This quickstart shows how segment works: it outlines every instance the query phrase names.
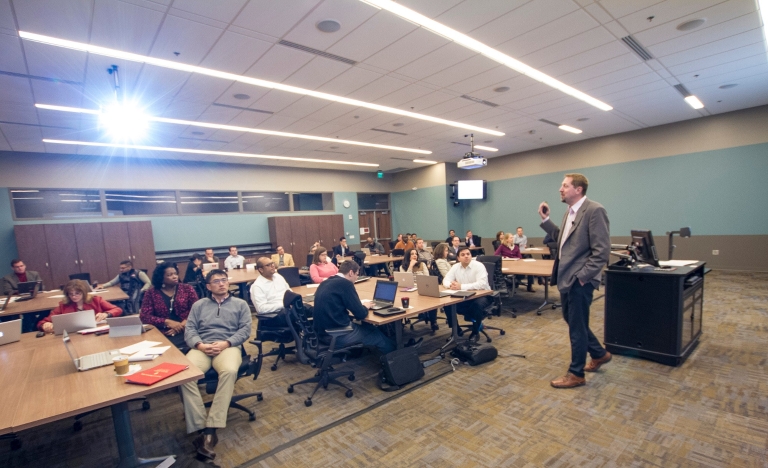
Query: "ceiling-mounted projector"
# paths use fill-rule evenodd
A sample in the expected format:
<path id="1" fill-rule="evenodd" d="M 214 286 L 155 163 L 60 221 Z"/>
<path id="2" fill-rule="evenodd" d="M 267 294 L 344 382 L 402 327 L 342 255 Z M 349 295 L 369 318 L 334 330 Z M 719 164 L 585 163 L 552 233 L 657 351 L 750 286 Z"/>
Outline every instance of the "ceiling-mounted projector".
<path id="1" fill-rule="evenodd" d="M 487 166 L 487 160 L 479 154 L 474 152 L 473 134 L 465 135 L 465 137 L 470 136 L 470 152 L 466 153 L 463 158 L 457 164 L 458 169 L 472 169 L 481 168 Z"/>

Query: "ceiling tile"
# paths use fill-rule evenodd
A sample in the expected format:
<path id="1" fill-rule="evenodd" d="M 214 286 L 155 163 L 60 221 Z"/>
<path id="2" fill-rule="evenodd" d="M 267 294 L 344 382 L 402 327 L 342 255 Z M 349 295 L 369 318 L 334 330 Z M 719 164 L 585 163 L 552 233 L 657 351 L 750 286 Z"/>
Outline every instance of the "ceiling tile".
<path id="1" fill-rule="evenodd" d="M 621 0 L 598 0 L 601 6 L 610 14 L 615 18 L 620 18 L 640 10 L 644 8 L 664 2 L 666 0 L 635 0 L 631 1 Z"/>
<path id="2" fill-rule="evenodd" d="M 618 20 L 631 34 L 641 36 L 649 45 L 676 37 L 686 33 L 676 30 L 676 26 L 691 19 L 706 18 L 705 27 L 713 24 L 737 17 L 755 10 L 755 2 L 748 0 L 711 0 L 683 1 L 667 1 L 639 11 Z M 652 21 L 647 21 L 650 16 L 654 17 Z M 640 33 L 647 30 L 650 34 Z"/>
<path id="3" fill-rule="evenodd" d="M 29 79 L 5 75 L 0 74 L 0 98 L 0 102 L 5 103 L 14 103 L 29 106 L 34 105 L 34 100 L 31 91 L 30 80 Z"/>
<path id="4" fill-rule="evenodd" d="M 282 82 L 282 83 L 313 90 L 317 88 L 350 69 L 351 65 L 317 56 Z"/>
<path id="5" fill-rule="evenodd" d="M 540 0 L 530 2 L 506 14 L 501 16 L 472 32 L 471 37 L 491 47 L 495 47 L 516 37 L 543 26 L 578 9 L 578 6 L 569 0 Z"/>
<path id="6" fill-rule="evenodd" d="M 196 65 L 206 56 L 223 32 L 221 29 L 184 19 L 171 15 L 167 15 L 164 21 L 152 48 L 150 55 L 154 57 Z M 178 52 L 178 56 L 174 55 Z"/>
<path id="7" fill-rule="evenodd" d="M 734 35 L 729 37 L 671 54 L 658 57 L 659 62 L 668 67 L 707 57 L 757 43 L 762 44 L 764 40 L 762 32 L 758 27 L 743 33 Z"/>
<path id="8" fill-rule="evenodd" d="M 285 35 L 283 39 L 324 51 L 353 31 L 370 18 L 376 14 L 378 10 L 358 0 L 325 0 L 316 8 L 298 23 L 290 32 Z M 332 33 L 321 32 L 316 26 L 320 21 L 329 19 L 337 21 L 340 25 L 340 29 Z"/>
<path id="9" fill-rule="evenodd" d="M 362 61 L 373 55 L 417 28 L 417 26 L 394 15 L 382 10 L 328 49 L 327 52 L 358 61 Z"/>
<path id="10" fill-rule="evenodd" d="M 441 37 L 427 30 L 420 28 L 410 33 L 383 49 L 364 60 L 366 64 L 372 65 L 388 71 L 394 71 L 419 58 L 449 43 L 447 39 Z"/>
<path id="11" fill-rule="evenodd" d="M 299 50 L 274 44 L 244 75 L 266 80 L 281 82 L 294 73 L 316 56 Z"/>
<path id="12" fill-rule="evenodd" d="M 238 74 L 242 74 L 256 62 L 273 45 L 268 42 L 252 38 L 239 34 L 227 31 L 219 39 L 201 63 L 200 66 L 217 70 Z"/>
<path id="13" fill-rule="evenodd" d="M 64 49 L 39 43 L 24 41 L 23 46 L 30 74 L 44 77 L 77 82 L 82 82 L 84 75 L 83 71 L 86 63 L 87 54 L 79 51 Z"/>
<path id="14" fill-rule="evenodd" d="M 90 43 L 98 46 L 117 49 L 123 51 L 145 55 L 149 54 L 153 42 L 164 17 L 164 13 L 119 1 L 109 0 L 95 0 L 94 7 L 93 29 L 90 38 Z"/>
<path id="15" fill-rule="evenodd" d="M 481 55 L 477 54 L 464 61 L 440 71 L 437 73 L 423 79 L 423 81 L 440 87 L 447 87 L 456 82 L 465 80 L 477 74 L 496 68 L 498 63 Z M 510 74 L 515 73 L 510 70 Z"/>
<path id="16" fill-rule="evenodd" d="M 321 0 L 291 0 L 290 8 L 286 8 L 284 0 L 251 0 L 231 24 L 247 29 L 271 36 L 275 38 L 280 38 L 284 35 L 316 6 Z"/>
<path id="17" fill-rule="evenodd" d="M 381 74 L 366 70 L 359 67 L 351 67 L 350 69 L 333 79 L 319 87 L 318 90 L 323 92 L 340 95 L 344 96 L 374 81 L 382 76 Z"/>
<path id="18" fill-rule="evenodd" d="M 356 90 L 348 95 L 348 97 L 368 102 L 375 101 L 383 97 L 408 85 L 408 82 L 387 76 L 382 76 L 376 80 Z"/>
<path id="19" fill-rule="evenodd" d="M 476 53 L 453 43 L 448 44 L 398 69 L 397 72 L 403 75 L 419 80 L 423 79 L 438 72 L 463 61 L 477 54 Z"/>
<path id="20" fill-rule="evenodd" d="M 240 11 L 248 0 L 228 0 L 224 2 L 212 2 L 208 0 L 174 0 L 173 7 L 179 9 L 192 13 L 219 21 L 227 23 L 231 22 Z"/>
<path id="21" fill-rule="evenodd" d="M 464 1 L 455 6 L 438 16 L 435 20 L 451 28 L 463 33 L 471 36 L 471 32 L 479 28 L 505 14 L 527 3 L 530 0 L 483 0 L 481 1 Z"/>
<path id="22" fill-rule="evenodd" d="M 26 74 L 27 71 L 22 52 L 21 41 L 18 37 L 7 35 L 0 33 L 0 70 L 17 73 Z"/>
<path id="23" fill-rule="evenodd" d="M 23 1 L 15 1 L 13 5 L 20 30 L 40 34 L 81 42 L 88 42 L 93 1 L 89 0 L 54 1 L 44 0 L 25 0 Z"/>
<path id="24" fill-rule="evenodd" d="M 755 44 L 724 52 L 700 59 L 691 61 L 679 65 L 668 67 L 669 71 L 676 76 L 699 74 L 703 76 L 717 74 L 723 71 L 727 71 L 746 67 L 744 60 L 749 58 L 749 66 L 755 65 L 766 62 L 766 58 L 765 47 L 763 43 L 755 43 Z"/>
<path id="25" fill-rule="evenodd" d="M 582 10 L 576 10 L 524 34 L 520 35 L 509 41 L 498 45 L 496 49 L 513 57 L 522 57 L 530 53 L 568 39 L 595 28 L 600 24 Z"/>
<path id="26" fill-rule="evenodd" d="M 661 57 L 705 44 L 713 42 L 760 27 L 760 21 L 757 15 L 754 14 L 750 15 L 746 15 L 702 29 L 697 30 L 674 39 L 669 40 L 646 47 L 654 56 Z"/>

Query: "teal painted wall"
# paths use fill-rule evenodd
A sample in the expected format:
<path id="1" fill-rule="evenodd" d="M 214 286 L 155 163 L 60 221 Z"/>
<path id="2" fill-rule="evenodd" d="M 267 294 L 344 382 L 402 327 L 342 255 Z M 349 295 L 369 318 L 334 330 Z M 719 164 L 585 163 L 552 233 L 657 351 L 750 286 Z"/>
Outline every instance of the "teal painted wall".
<path id="1" fill-rule="evenodd" d="M 13 228 L 12 213 L 10 205 L 10 194 L 8 188 L 2 188 L 0 191 L 0 197 L 4 197 L 0 201 L 0 275 L 4 275 L 10 272 L 10 263 L 12 259 L 17 258 L 18 255 Z"/>
<path id="2" fill-rule="evenodd" d="M 590 182 L 587 196 L 605 206 L 610 218 L 611 234 L 615 236 L 628 236 L 631 229 L 651 229 L 657 236 L 669 230 L 690 226 L 694 235 L 768 235 L 768 197 L 763 196 L 759 191 L 768 171 L 768 144 L 746 146 L 572 170 L 585 174 Z M 488 200 L 464 202 L 463 221 L 465 227 L 484 237 L 493 236 L 498 229 L 507 231 L 521 225 L 528 235 L 536 237 L 543 235 L 539 227 L 540 219 L 536 211 L 540 202 L 546 200 L 552 206 L 554 219 L 560 220 L 565 211 L 559 200 L 558 191 L 564 172 L 558 172 L 532 176 L 488 182 Z"/>
<path id="3" fill-rule="evenodd" d="M 356 192 L 334 192 L 334 206 L 335 212 L 343 215 L 344 228 L 349 245 L 355 245 L 360 243 L 359 238 L 358 200 Z M 344 208 L 343 205 L 344 200 L 350 201 L 350 208 Z M 338 245 L 338 239 L 334 239 L 333 245 Z M 352 219 L 349 219 L 349 215 L 352 215 Z M 349 236 L 355 236 L 352 238 Z"/>
<path id="4" fill-rule="evenodd" d="M 416 232 L 420 237 L 428 239 L 438 239 L 447 237 L 448 227 L 448 218 L 446 200 L 447 195 L 445 185 L 391 193 L 393 238 L 399 233 L 410 232 Z"/>

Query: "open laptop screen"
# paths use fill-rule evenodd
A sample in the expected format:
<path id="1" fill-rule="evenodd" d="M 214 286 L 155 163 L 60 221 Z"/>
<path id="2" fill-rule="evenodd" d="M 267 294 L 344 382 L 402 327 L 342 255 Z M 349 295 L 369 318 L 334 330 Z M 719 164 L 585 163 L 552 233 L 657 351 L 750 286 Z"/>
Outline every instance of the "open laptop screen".
<path id="1" fill-rule="evenodd" d="M 394 303 L 397 291 L 398 283 L 393 281 L 386 281 L 378 280 L 375 288 L 373 300 L 378 301 Z"/>

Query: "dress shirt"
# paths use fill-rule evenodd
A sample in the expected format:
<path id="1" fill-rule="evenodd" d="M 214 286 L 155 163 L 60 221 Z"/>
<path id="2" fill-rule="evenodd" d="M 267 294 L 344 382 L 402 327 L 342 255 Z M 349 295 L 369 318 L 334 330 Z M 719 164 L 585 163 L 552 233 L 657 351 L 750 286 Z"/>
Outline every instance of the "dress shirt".
<path id="1" fill-rule="evenodd" d="M 428 266 L 432 263 L 433 259 L 433 254 L 428 251 L 424 249 L 422 250 L 417 250 L 418 259 L 422 261 Z"/>
<path id="2" fill-rule="evenodd" d="M 245 258 L 241 255 L 233 256 L 229 255 L 223 264 L 226 269 L 233 269 L 237 267 L 243 267 Z"/>
<path id="3" fill-rule="evenodd" d="M 461 284 L 460 290 L 490 290 L 487 271 L 484 265 L 473 258 L 466 268 L 459 262 L 453 265 L 443 280 L 443 286 L 449 288 L 453 281 L 457 281 Z"/>
<path id="4" fill-rule="evenodd" d="M 257 314 L 265 314 L 277 312 L 284 308 L 283 299 L 285 292 L 290 289 L 285 279 L 279 274 L 275 273 L 270 281 L 263 276 L 259 276 L 252 285 L 250 291 L 251 298 Z"/>
<path id="5" fill-rule="evenodd" d="M 514 234 L 513 237 L 513 244 L 521 246 L 520 247 L 521 251 L 527 246 L 527 236 L 524 235 L 520 236 L 516 235 L 518 234 Z"/>
<path id="6" fill-rule="evenodd" d="M 474 246 L 473 237 L 466 237 L 465 239 L 465 243 L 467 247 L 472 247 Z"/>
<path id="7" fill-rule="evenodd" d="M 572 227 L 575 221 L 576 215 L 578 211 L 583 204 L 586 199 L 586 195 L 579 200 L 570 207 L 564 228 L 561 236 L 560 243 L 558 252 L 558 256 L 560 256 L 562 251 L 562 247 L 569 234 Z"/>

